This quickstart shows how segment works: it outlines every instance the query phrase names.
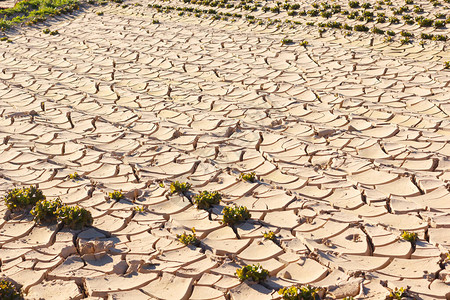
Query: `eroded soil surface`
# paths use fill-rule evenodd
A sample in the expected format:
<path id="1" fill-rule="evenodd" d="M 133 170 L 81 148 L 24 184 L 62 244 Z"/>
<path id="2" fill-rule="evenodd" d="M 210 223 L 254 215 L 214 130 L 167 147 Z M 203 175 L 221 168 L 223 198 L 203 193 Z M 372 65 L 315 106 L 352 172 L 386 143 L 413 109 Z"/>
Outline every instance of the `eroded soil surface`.
<path id="1" fill-rule="evenodd" d="M 93 214 L 94 226 L 77 232 L 57 225 L 36 226 L 30 215 L 11 214 L 0 202 L 0 256 L 2 273 L 22 284 L 27 299 L 196 299 L 277 299 L 280 287 L 307 284 L 328 289 L 330 298 L 384 299 L 394 287 L 410 288 L 407 294 L 418 299 L 445 299 L 450 293 L 446 253 L 450 249 L 449 138 L 449 93 L 450 72 L 443 63 L 450 58 L 448 42 L 428 41 L 426 45 L 390 43 L 371 33 L 354 33 L 348 37 L 343 30 L 328 30 L 320 37 L 317 28 L 304 23 L 315 18 L 259 11 L 251 13 L 261 19 L 278 18 L 283 21 L 270 25 L 249 24 L 244 17 L 236 20 L 212 20 L 210 16 L 178 15 L 178 11 L 159 11 L 145 3 L 126 2 L 128 8 L 121 5 L 90 6 L 77 16 L 57 17 L 48 27 L 60 33 L 52 36 L 41 31 L 48 26 L 26 27 L 9 36 L 13 43 L 0 42 L 0 193 L 17 186 L 39 185 L 49 200 L 58 197 L 66 204 L 83 206 Z M 176 180 L 192 183 L 192 194 L 205 190 L 221 192 L 224 200 L 209 211 L 195 209 L 188 196 L 169 195 L 169 184 Z M 259 263 L 270 272 L 270 278 L 261 284 L 241 283 L 235 275 L 236 267 Z M 220 223 L 223 205 L 246 205 L 253 217 L 233 228 Z M 422 28 L 416 25 L 386 23 L 379 28 L 411 31 L 417 36 L 422 32 L 446 33 L 446 29 Z M 200 247 L 187 247 L 177 241 L 176 236 L 194 227 L 201 242 Z M 401 238 L 402 231 L 417 232 L 419 238 L 415 246 Z M 239 180 L 240 172 L 255 172 L 258 179 L 254 184 Z M 117 201 L 105 199 L 106 193 L 121 189 L 127 198 Z M 419 1 L 431 14 L 448 8 Z M 277 241 L 263 240 L 263 232 L 276 231 Z M 180 2 L 150 2 L 182 7 L 191 5 Z M 221 8 L 216 11 L 242 13 L 240 9 Z M 281 45 L 282 38 L 292 38 L 293 45 Z M 285 19 L 299 20 L 302 24 L 286 25 Z M 67 178 L 76 171 L 81 180 Z M 309 44 L 305 47 L 298 44 L 305 39 Z"/>

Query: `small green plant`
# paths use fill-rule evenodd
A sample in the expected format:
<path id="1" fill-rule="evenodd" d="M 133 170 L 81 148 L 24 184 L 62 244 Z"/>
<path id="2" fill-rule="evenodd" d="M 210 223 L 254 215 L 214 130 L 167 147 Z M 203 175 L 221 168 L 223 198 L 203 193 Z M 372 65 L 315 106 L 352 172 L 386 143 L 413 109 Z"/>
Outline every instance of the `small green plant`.
<path id="1" fill-rule="evenodd" d="M 155 19 L 153 19 L 152 22 L 152 24 L 159 24 L 160 23 L 159 20 Z"/>
<path id="2" fill-rule="evenodd" d="M 99 16 L 103 16 L 105 14 L 101 11 L 97 11 L 99 12 L 95 13 Z"/>
<path id="3" fill-rule="evenodd" d="M 199 194 L 195 195 L 194 199 L 193 200 L 194 204 L 200 209 L 209 209 L 212 205 L 217 204 L 219 204 L 221 199 L 222 199 L 222 196 L 219 192 L 215 191 L 213 192 L 203 191 Z"/>
<path id="4" fill-rule="evenodd" d="M 254 264 L 252 265 L 248 265 L 236 270 L 236 274 L 240 281 L 242 282 L 246 280 L 251 280 L 258 283 L 262 282 L 267 278 L 269 274 L 268 270 L 264 269 L 260 264 Z"/>
<path id="5" fill-rule="evenodd" d="M 350 8 L 359 8 L 360 5 L 358 1 L 349 1 L 348 4 Z"/>
<path id="6" fill-rule="evenodd" d="M 76 172 L 72 174 L 70 174 L 68 175 L 69 179 L 74 180 L 79 180 L 80 178 L 79 174 Z"/>
<path id="7" fill-rule="evenodd" d="M 305 49 L 307 47 L 309 43 L 307 42 L 309 41 L 304 40 L 300 42 L 300 46 L 303 46 Z"/>
<path id="8" fill-rule="evenodd" d="M 433 36 L 432 40 L 437 41 L 447 41 L 448 39 L 449 38 L 445 35 L 437 34 Z"/>
<path id="9" fill-rule="evenodd" d="M 276 234 L 272 231 L 268 231 L 270 232 L 265 232 L 264 231 L 263 236 L 265 240 L 270 240 L 274 241 L 276 238 Z"/>
<path id="10" fill-rule="evenodd" d="M 344 298 L 342 299 L 344 300 L 354 300 L 354 297 L 352 296 L 348 296 Z"/>
<path id="11" fill-rule="evenodd" d="M 35 222 L 40 223 L 49 223 L 56 222 L 57 220 L 57 213 L 58 209 L 62 207 L 62 205 L 61 200 L 58 198 L 54 200 L 42 200 L 38 201 L 31 211 L 31 213 L 34 217 Z"/>
<path id="12" fill-rule="evenodd" d="M 319 295 L 318 294 L 319 289 L 306 285 L 307 286 L 302 286 L 300 287 L 294 286 L 287 288 L 283 288 L 278 291 L 279 294 L 282 295 L 282 299 L 287 300 L 311 300 L 320 299 Z"/>
<path id="13" fill-rule="evenodd" d="M 434 23 L 434 27 L 437 28 L 444 28 L 446 24 L 446 22 L 441 20 L 436 21 Z"/>
<path id="14" fill-rule="evenodd" d="M 251 214 L 245 206 L 227 206 L 223 208 L 222 213 L 223 214 L 222 223 L 228 225 L 233 225 L 239 222 L 241 222 L 247 220 L 251 218 Z"/>
<path id="15" fill-rule="evenodd" d="M 444 61 L 444 69 L 450 69 L 450 61 L 446 61 L 445 63 Z"/>
<path id="16" fill-rule="evenodd" d="M 418 238 L 418 234 L 416 233 L 405 231 L 403 231 L 401 235 L 401 237 L 405 240 L 410 242 L 414 244 Z"/>
<path id="17" fill-rule="evenodd" d="M 179 235 L 177 235 L 178 241 L 182 243 L 187 246 L 189 245 L 193 245 L 195 246 L 199 244 L 199 240 L 198 240 L 195 232 L 195 228 L 194 227 L 191 229 L 192 233 L 188 234 L 185 231 L 183 234 Z"/>
<path id="18" fill-rule="evenodd" d="M 108 198 L 118 201 L 125 197 L 124 196 L 121 190 L 120 191 L 114 190 L 115 191 L 111 192 L 107 195 L 110 197 Z"/>
<path id="19" fill-rule="evenodd" d="M 256 181 L 256 177 L 255 172 L 250 172 L 252 173 L 241 173 L 239 177 L 240 179 L 245 181 L 254 183 Z"/>
<path id="20" fill-rule="evenodd" d="M 398 288 L 396 287 L 395 289 L 391 291 L 388 297 L 390 299 L 400 300 L 407 295 L 404 288 Z"/>
<path id="21" fill-rule="evenodd" d="M 384 34 L 385 31 L 376 27 L 373 27 L 372 30 L 373 33 L 378 34 Z"/>
<path id="22" fill-rule="evenodd" d="M 60 33 L 56 30 L 52 31 L 49 33 L 52 37 L 53 36 L 58 35 Z"/>
<path id="23" fill-rule="evenodd" d="M 409 37 L 406 37 L 402 39 L 401 38 L 400 43 L 401 45 L 405 45 L 413 42 L 411 40 Z"/>
<path id="24" fill-rule="evenodd" d="M 360 32 L 365 32 L 369 31 L 369 28 L 367 26 L 360 24 L 354 26 L 354 30 Z"/>
<path id="25" fill-rule="evenodd" d="M 293 40 L 288 38 L 285 38 L 281 40 L 281 44 L 284 45 L 288 45 L 293 44 Z"/>
<path id="26" fill-rule="evenodd" d="M 44 28 L 46 29 L 43 29 L 43 33 L 46 34 L 48 34 L 52 31 L 48 28 Z"/>
<path id="27" fill-rule="evenodd" d="M 433 34 L 431 34 L 421 33 L 421 38 L 423 39 L 427 39 L 431 40 L 433 38 Z"/>
<path id="28" fill-rule="evenodd" d="M 404 30 L 403 29 L 400 33 L 401 36 L 406 37 L 413 37 L 413 34 Z"/>
<path id="29" fill-rule="evenodd" d="M 389 36 L 395 36 L 396 35 L 394 31 L 390 30 L 386 31 L 386 34 Z"/>
<path id="30" fill-rule="evenodd" d="M 78 206 L 62 206 L 56 211 L 57 216 L 57 220 L 72 229 L 78 230 L 83 228 L 83 227 L 92 225 L 93 219 L 91 213 L 87 210 Z"/>
<path id="31" fill-rule="evenodd" d="M 191 185 L 189 183 L 176 181 L 174 182 L 172 182 L 170 186 L 170 192 L 171 194 L 178 193 L 182 193 L 180 194 L 187 192 L 191 187 Z"/>
<path id="32" fill-rule="evenodd" d="M 21 210 L 35 205 L 38 201 L 47 199 L 46 198 L 41 190 L 34 186 L 29 186 L 31 187 L 16 188 L 8 191 L 4 198 L 5 203 L 8 209 L 13 210 Z"/>
<path id="33" fill-rule="evenodd" d="M 144 206 L 135 206 L 133 209 L 134 211 L 139 212 L 144 212 L 145 210 Z"/>
<path id="34" fill-rule="evenodd" d="M 10 281 L 2 279 L 1 281 L 0 279 L 0 299 L 5 300 L 18 300 L 23 299 L 21 291 L 16 288 Z"/>
<path id="35" fill-rule="evenodd" d="M 420 27 L 431 27 L 433 24 L 433 20 L 425 18 L 421 18 L 417 19 L 416 17 L 416 20 Z"/>

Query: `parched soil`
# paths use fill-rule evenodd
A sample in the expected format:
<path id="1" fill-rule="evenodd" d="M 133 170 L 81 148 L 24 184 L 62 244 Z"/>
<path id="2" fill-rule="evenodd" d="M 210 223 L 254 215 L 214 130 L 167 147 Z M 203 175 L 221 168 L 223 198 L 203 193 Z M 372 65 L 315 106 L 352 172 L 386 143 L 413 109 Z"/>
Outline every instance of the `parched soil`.
<path id="1" fill-rule="evenodd" d="M 26 299 L 189 299 L 193 300 L 246 299 L 279 299 L 279 288 L 307 284 L 327 290 L 327 298 L 384 299 L 394 288 L 405 288 L 409 297 L 420 299 L 445 299 L 450 297 L 447 256 L 450 245 L 449 142 L 450 124 L 450 70 L 445 69 L 445 61 L 450 60 L 449 42 L 427 40 L 426 45 L 418 45 L 420 33 L 445 34 L 447 29 L 426 28 L 415 25 L 385 23 L 376 27 L 398 33 L 392 43 L 373 33 L 328 29 L 323 33 L 305 23 L 324 21 L 323 17 L 288 16 L 286 12 L 249 12 L 234 8 L 213 8 L 219 12 L 241 13 L 243 17 L 213 20 L 212 15 L 157 9 L 153 5 L 180 7 L 194 6 L 181 1 L 141 2 L 128 1 L 123 4 L 92 5 L 76 16 L 60 16 L 41 26 L 23 27 L 7 35 L 12 43 L 0 42 L 0 194 L 16 186 L 38 185 L 49 199 L 60 198 L 63 203 L 87 208 L 94 218 L 93 226 L 77 232 L 58 225 L 36 225 L 29 214 L 12 213 L 0 202 L 0 247 L 1 273 L 22 285 Z M 260 284 L 239 281 L 234 271 L 241 266 L 258 263 L 270 272 L 269 278 Z M 252 219 L 229 227 L 221 223 L 223 206 L 235 204 L 248 207 Z M 198 210 L 192 203 L 193 195 L 205 190 L 221 192 L 223 201 L 209 210 Z M 200 241 L 199 247 L 187 247 L 178 241 L 177 234 L 190 233 L 193 226 Z M 168 193 L 171 181 L 190 182 L 192 190 L 184 195 Z M 440 7 L 420 0 L 428 15 L 448 11 L 444 1 Z M 126 197 L 118 201 L 107 199 L 107 193 L 121 189 Z M 413 43 L 400 43 L 401 30 L 414 33 Z M 401 238 L 403 231 L 418 233 L 418 239 L 414 244 Z M 256 172 L 256 183 L 239 180 L 240 173 Z M 275 231 L 276 241 L 263 240 L 263 232 Z M 355 22 L 339 14 L 326 21 Z M 245 14 L 254 15 L 265 24 L 253 23 Z M 52 35 L 41 32 L 46 28 L 59 33 Z M 82 177 L 78 180 L 68 179 L 75 172 Z M 270 26 L 267 20 L 281 19 Z M 293 39 L 283 46 L 282 39 Z M 212 8 L 195 4 L 203 10 Z"/>

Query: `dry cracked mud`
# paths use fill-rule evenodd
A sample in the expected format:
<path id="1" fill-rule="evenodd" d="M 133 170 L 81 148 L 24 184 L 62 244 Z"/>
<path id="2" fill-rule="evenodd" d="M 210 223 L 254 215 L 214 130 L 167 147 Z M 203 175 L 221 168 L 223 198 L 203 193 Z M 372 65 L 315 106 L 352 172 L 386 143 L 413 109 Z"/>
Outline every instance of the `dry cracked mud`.
<path id="1" fill-rule="evenodd" d="M 278 288 L 306 284 L 327 289 L 329 298 L 384 299 L 394 287 L 408 288 L 408 296 L 418 299 L 449 299 L 450 264 L 445 259 L 450 246 L 449 139 L 450 127 L 450 71 L 444 68 L 444 61 L 450 57 L 446 42 L 431 42 L 424 47 L 414 44 L 387 43 L 367 32 L 346 36 L 339 30 L 327 32 L 320 37 L 317 29 L 309 26 L 259 26 L 243 20 L 214 20 L 158 11 L 147 5 L 187 5 L 182 2 L 128 2 L 128 8 L 120 5 L 90 6 L 76 15 L 56 17 L 44 26 L 24 27 L 9 36 L 13 43 L 0 43 L 0 192 L 4 194 L 13 187 L 37 185 L 50 200 L 59 196 L 63 203 L 87 208 L 94 217 L 93 226 L 75 232 L 57 225 L 36 225 L 30 215 L 13 214 L 0 202 L 0 254 L 2 274 L 22 284 L 26 299 L 236 299 L 279 299 Z M 209 211 L 195 209 L 188 197 L 168 194 L 171 181 L 192 183 L 192 192 L 219 191 L 224 199 Z M 268 280 L 260 284 L 239 281 L 235 274 L 236 268 L 258 262 L 271 273 Z M 233 204 L 247 206 L 252 218 L 231 228 L 220 223 L 222 207 Z M 198 247 L 185 247 L 175 236 L 194 227 L 201 242 Z M 402 231 L 416 232 L 419 238 L 415 246 L 401 238 Z M 119 201 L 107 200 L 106 194 L 121 189 L 126 197 Z M 256 172 L 256 183 L 239 180 L 240 172 Z M 263 233 L 271 230 L 277 234 L 276 242 L 263 240 Z M 53 36 L 41 32 L 47 25 L 60 34 Z M 258 12 L 259 18 L 273 18 L 273 12 Z M 291 37 L 294 45 L 281 45 L 281 39 Z M 67 178 L 75 171 L 82 177 L 78 181 Z M 298 41 L 308 40 L 308 47 L 299 46 Z M 407 29 L 409 25 L 399 24 L 395 30 Z M 414 32 L 430 30 L 412 26 Z"/>

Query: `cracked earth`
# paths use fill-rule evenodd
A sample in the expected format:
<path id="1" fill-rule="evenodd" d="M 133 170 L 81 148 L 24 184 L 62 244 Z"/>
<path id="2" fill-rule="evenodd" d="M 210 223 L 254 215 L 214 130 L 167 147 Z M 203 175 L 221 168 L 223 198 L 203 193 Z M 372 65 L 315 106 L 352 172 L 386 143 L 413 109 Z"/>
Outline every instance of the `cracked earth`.
<path id="1" fill-rule="evenodd" d="M 2 43 L 0 57 L 0 190 L 2 194 L 16 186 L 38 185 L 49 199 L 60 198 L 63 203 L 87 208 L 94 218 L 93 226 L 77 232 L 57 225 L 36 225 L 30 215 L 12 213 L 0 202 L 0 245 L 1 273 L 22 285 L 26 299 L 249 299 L 279 299 L 278 288 L 306 284 L 327 289 L 329 298 L 384 299 L 394 287 L 407 287 L 410 297 L 418 299 L 449 299 L 450 266 L 445 259 L 450 246 L 449 139 L 449 95 L 450 71 L 443 68 L 443 61 L 450 56 L 445 43 L 434 42 L 424 48 L 417 45 L 388 44 L 378 38 L 370 42 L 369 34 L 345 37 L 338 31 L 319 37 L 317 30 L 304 26 L 299 30 L 251 25 L 242 20 L 231 22 L 160 13 L 145 6 L 89 6 L 76 15 L 55 18 L 47 24 L 60 35 L 52 36 L 41 33 L 44 26 L 23 28 L 10 36 L 14 43 Z M 192 183 L 192 192 L 219 191 L 224 198 L 208 212 L 196 209 L 187 197 L 169 194 L 168 185 L 176 180 Z M 222 207 L 233 204 L 247 206 L 252 218 L 231 228 L 220 223 Z M 236 268 L 259 262 L 271 275 L 264 283 L 240 282 L 235 274 Z M 185 247 L 176 236 L 195 227 L 200 247 Z M 402 231 L 416 232 L 419 238 L 415 246 L 401 238 Z M 254 183 L 239 180 L 240 172 L 255 172 L 258 180 Z M 121 189 L 127 197 L 119 201 L 107 200 L 106 194 Z M 276 242 L 263 240 L 263 233 L 272 230 L 278 235 Z M 284 45 L 279 42 L 288 35 L 297 45 Z M 67 178 L 76 171 L 81 180 Z M 310 42 L 306 48 L 297 44 L 302 40 Z"/>

